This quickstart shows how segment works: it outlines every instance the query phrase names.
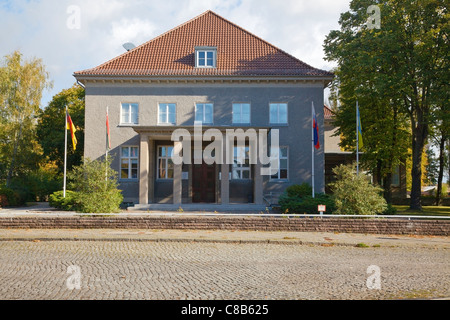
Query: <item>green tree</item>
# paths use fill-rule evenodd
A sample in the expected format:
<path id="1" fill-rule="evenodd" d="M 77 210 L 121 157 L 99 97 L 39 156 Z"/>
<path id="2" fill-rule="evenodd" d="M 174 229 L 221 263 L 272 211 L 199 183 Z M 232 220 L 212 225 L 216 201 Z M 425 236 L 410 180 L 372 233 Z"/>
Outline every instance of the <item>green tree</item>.
<path id="1" fill-rule="evenodd" d="M 410 208 L 421 209 L 420 194 L 421 196 L 422 154 L 428 137 L 433 111 L 433 106 L 442 102 L 443 92 L 448 92 L 449 74 L 448 15 L 448 7 L 445 0 L 378 0 L 374 1 L 364 0 L 353 0 L 350 4 L 350 11 L 341 14 L 340 20 L 341 30 L 331 31 L 324 43 L 327 59 L 338 62 L 341 82 L 354 78 L 355 98 L 362 89 L 372 91 L 372 98 L 390 102 L 386 106 L 399 106 L 397 117 L 406 114 L 409 120 L 411 136 L 412 164 L 411 177 L 412 183 Z M 380 10 L 381 28 L 369 28 L 367 22 L 371 15 L 368 9 L 370 5 L 376 5 Z"/>
<path id="2" fill-rule="evenodd" d="M 389 97 L 385 97 L 376 91 L 369 72 L 365 74 L 365 79 L 360 73 L 360 77 L 349 77 L 338 69 L 336 72 L 335 87 L 340 87 L 333 94 L 340 104 L 335 113 L 335 124 L 338 128 L 337 133 L 341 138 L 340 146 L 345 150 L 356 152 L 356 98 L 358 100 L 363 133 L 364 146 L 359 150 L 365 154 L 361 158 L 361 165 L 375 175 L 377 184 L 383 186 L 385 199 L 390 203 L 392 196 L 392 172 L 396 166 L 403 164 L 408 155 L 408 147 L 410 140 L 407 117 L 400 109 L 399 105 L 392 102 Z M 361 72 L 355 69 L 354 73 Z"/>
<path id="3" fill-rule="evenodd" d="M 5 56 L 0 69 L 0 113 L 1 117 L 0 124 L 0 179 L 5 179 L 8 186 L 12 178 L 38 168 L 40 157 L 40 150 L 39 145 L 35 138 L 35 118 L 39 110 L 43 90 L 50 87 L 49 75 L 44 66 L 41 59 L 32 59 L 24 61 L 22 55 L 18 50 L 9 55 Z"/>
<path id="4" fill-rule="evenodd" d="M 77 145 L 76 150 L 73 149 L 71 141 L 70 134 L 68 134 L 67 163 L 68 171 L 73 167 L 81 164 L 84 151 L 84 121 L 85 99 L 85 91 L 83 87 L 74 84 L 71 88 L 63 90 L 54 96 L 46 108 L 39 113 L 37 129 L 37 136 L 43 150 L 43 154 L 47 160 L 55 163 L 61 173 L 63 172 L 64 162 L 64 149 L 65 145 L 64 141 L 65 135 L 65 111 L 67 105 L 69 113 L 76 128 Z"/>

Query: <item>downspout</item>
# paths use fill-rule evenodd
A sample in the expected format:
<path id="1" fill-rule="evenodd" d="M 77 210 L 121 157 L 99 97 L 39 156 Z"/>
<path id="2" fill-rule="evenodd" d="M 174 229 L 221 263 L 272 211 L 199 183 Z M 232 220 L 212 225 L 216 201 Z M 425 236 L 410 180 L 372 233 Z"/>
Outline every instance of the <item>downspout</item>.
<path id="1" fill-rule="evenodd" d="M 85 87 L 77 78 L 77 82 L 76 83 L 85 89 Z"/>

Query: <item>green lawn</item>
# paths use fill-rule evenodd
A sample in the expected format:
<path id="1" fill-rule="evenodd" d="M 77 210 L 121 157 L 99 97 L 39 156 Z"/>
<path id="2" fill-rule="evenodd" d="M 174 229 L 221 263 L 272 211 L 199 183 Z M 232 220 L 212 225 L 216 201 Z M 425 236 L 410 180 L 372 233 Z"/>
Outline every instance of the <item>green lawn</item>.
<path id="1" fill-rule="evenodd" d="M 409 210 L 409 206 L 403 205 L 394 205 L 394 206 L 397 210 L 397 214 L 402 215 L 423 215 L 444 216 L 450 216 L 450 206 L 423 206 L 423 211 Z"/>

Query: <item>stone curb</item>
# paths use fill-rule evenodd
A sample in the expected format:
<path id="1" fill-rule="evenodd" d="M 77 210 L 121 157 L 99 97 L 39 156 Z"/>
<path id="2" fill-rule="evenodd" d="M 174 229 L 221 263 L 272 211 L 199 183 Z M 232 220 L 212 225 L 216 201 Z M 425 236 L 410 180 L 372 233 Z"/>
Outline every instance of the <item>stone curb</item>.
<path id="1" fill-rule="evenodd" d="M 187 238 L 169 238 L 153 239 L 131 238 L 66 238 L 62 237 L 48 238 L 35 238 L 32 237 L 28 238 L 0 238 L 0 242 L 19 241 L 23 242 L 70 241 L 78 242 L 81 241 L 93 241 L 116 242 L 160 242 L 203 243 L 220 243 L 243 244 L 266 244 L 299 245 L 324 246 L 329 247 L 334 246 L 357 247 L 358 245 L 354 243 L 331 242 L 309 241 L 287 240 L 286 241 L 280 240 L 236 240 L 232 239 L 228 240 L 222 239 L 201 239 L 195 238 L 191 239 Z M 369 245 L 368 245 L 370 247 L 374 247 Z"/>

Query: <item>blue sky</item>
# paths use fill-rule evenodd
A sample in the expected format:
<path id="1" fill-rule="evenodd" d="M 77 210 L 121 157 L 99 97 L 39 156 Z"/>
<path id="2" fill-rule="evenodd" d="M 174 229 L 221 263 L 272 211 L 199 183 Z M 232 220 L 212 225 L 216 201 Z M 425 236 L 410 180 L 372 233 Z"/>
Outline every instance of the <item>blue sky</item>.
<path id="1" fill-rule="evenodd" d="M 75 83 L 73 72 L 96 66 L 124 52 L 123 43 L 130 42 L 139 45 L 191 19 L 207 10 L 211 10 L 316 68 L 330 70 L 334 65 L 324 60 L 323 41 L 330 30 L 337 29 L 340 14 L 348 10 L 349 0 L 165 0 L 41 0 L 0 0 L 0 23 L 2 31 L 0 35 L 0 53 L 1 57 L 20 49 L 25 58 L 41 58 L 46 66 L 54 87 L 44 93 L 41 105 L 45 107 L 54 95 Z"/>

